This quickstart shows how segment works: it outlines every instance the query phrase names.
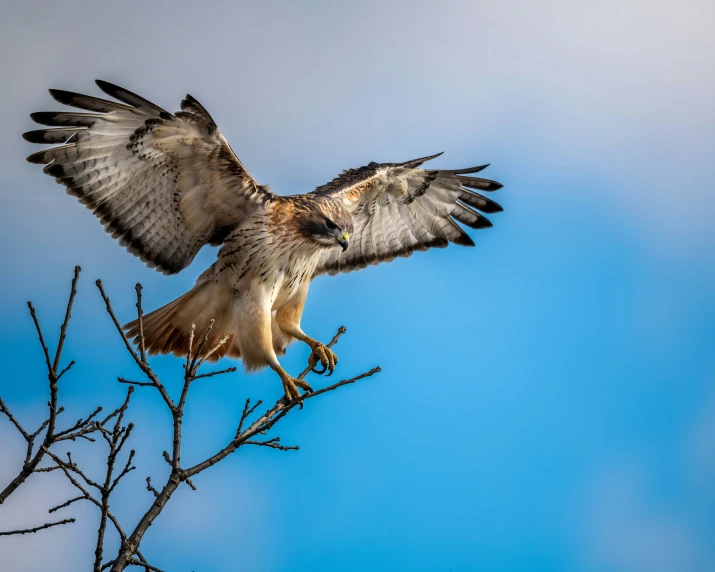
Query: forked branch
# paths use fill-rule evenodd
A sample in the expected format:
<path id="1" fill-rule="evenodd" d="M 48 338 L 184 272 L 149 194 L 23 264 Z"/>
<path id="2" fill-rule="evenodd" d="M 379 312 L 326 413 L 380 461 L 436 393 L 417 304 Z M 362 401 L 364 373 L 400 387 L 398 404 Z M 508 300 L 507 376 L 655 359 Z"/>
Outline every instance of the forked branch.
<path id="1" fill-rule="evenodd" d="M 58 417 L 65 409 L 58 405 L 59 381 L 75 362 L 71 361 L 66 367 L 60 370 L 61 359 L 72 310 L 77 290 L 77 284 L 81 270 L 80 266 L 75 266 L 70 293 L 63 321 L 61 325 L 59 338 L 56 350 L 52 360 L 35 308 L 31 302 L 27 303 L 36 331 L 46 366 L 49 385 L 48 415 L 37 430 L 31 433 L 24 428 L 0 397 L 0 413 L 4 414 L 26 442 L 26 455 L 19 473 L 0 493 L 0 505 L 26 481 L 29 476 L 36 472 L 47 472 L 52 469 L 38 467 L 48 451 L 57 441 L 74 440 L 78 438 L 93 439 L 88 435 L 97 431 L 98 426 L 95 418 L 103 408 L 97 408 L 92 414 L 78 420 L 75 424 L 63 430 L 57 430 L 56 425 Z M 41 443 L 37 443 L 38 436 L 44 433 Z"/>
<path id="2" fill-rule="evenodd" d="M 0 494 L 0 504 L 34 472 L 61 471 L 77 492 L 76 496 L 49 509 L 50 514 L 66 509 L 81 501 L 88 501 L 99 509 L 100 516 L 94 555 L 94 572 L 110 569 L 114 572 L 125 570 L 127 566 L 142 566 L 146 571 L 161 572 L 158 568 L 149 564 L 139 549 L 142 540 L 150 525 L 160 514 L 182 483 L 196 491 L 193 479 L 205 470 L 226 458 L 245 445 L 288 451 L 298 450 L 298 445 L 284 445 L 279 437 L 266 435 L 278 422 L 296 408 L 302 408 L 306 401 L 371 376 L 380 371 L 379 367 L 291 400 L 284 396 L 268 408 L 258 412 L 263 402 L 246 400 L 232 438 L 221 448 L 193 466 L 182 465 L 183 421 L 192 383 L 236 371 L 236 366 L 200 374 L 200 369 L 229 339 L 225 336 L 214 345 L 209 344 L 214 319 L 205 331 L 196 333 L 193 325 L 189 333 L 189 348 L 183 363 L 183 382 L 178 399 L 174 400 L 148 362 L 143 326 L 142 287 L 136 284 L 138 333 L 136 349 L 124 332 L 100 280 L 96 283 L 108 313 L 126 348 L 146 379 L 135 381 L 119 377 L 118 381 L 129 386 L 123 403 L 102 419 L 100 407 L 63 429 L 57 429 L 57 418 L 64 409 L 58 405 L 58 383 L 74 362 L 61 369 L 61 358 L 72 310 L 80 268 L 76 267 L 66 311 L 54 357 L 50 355 L 34 306 L 28 303 L 47 369 L 50 395 L 48 416 L 34 432 L 28 431 L 0 398 L 0 411 L 27 442 L 26 456 L 20 473 Z M 170 467 L 170 473 L 165 482 L 155 488 L 150 477 L 146 476 L 146 488 L 151 494 L 151 503 L 131 532 L 127 534 L 111 509 L 112 495 L 123 478 L 134 470 L 134 449 L 127 455 L 121 454 L 135 426 L 123 423 L 133 393 L 137 387 L 150 387 L 159 392 L 172 417 L 172 439 L 170 453 L 164 450 L 163 457 Z M 98 436 L 106 445 L 106 468 L 101 478 L 95 480 L 74 461 L 69 451 L 64 458 L 51 448 L 55 443 L 81 438 L 94 441 Z M 103 562 L 108 522 L 120 538 L 120 548 L 115 559 Z M 75 518 L 68 518 L 25 529 L 3 532 L 0 536 L 33 533 L 73 522 Z M 327 346 L 332 348 L 346 331 L 342 326 Z M 302 381 L 316 364 L 311 361 L 297 379 Z M 52 465 L 40 467 L 40 461 L 45 458 L 52 461 Z M 42 442 L 35 443 L 42 434 Z"/>
<path id="3" fill-rule="evenodd" d="M 251 406 L 251 400 L 247 399 L 233 439 L 222 448 L 204 460 L 190 467 L 184 467 L 181 462 L 183 419 L 191 385 L 194 381 L 236 371 L 235 367 L 207 373 L 199 373 L 200 366 L 228 340 L 224 336 L 214 347 L 206 347 L 215 320 L 211 319 L 208 328 L 203 332 L 195 349 L 196 333 L 193 324 L 189 334 L 189 346 L 184 365 L 184 379 L 179 400 L 175 402 L 149 364 L 144 350 L 145 344 L 142 321 L 141 286 L 137 285 L 137 312 L 139 327 L 137 354 L 119 323 L 101 281 L 96 282 L 108 312 L 125 346 L 141 370 L 147 377 L 148 381 L 131 381 L 121 378 L 121 382 L 141 387 L 154 387 L 161 395 L 172 416 L 173 428 L 171 455 L 165 452 L 164 457 L 171 467 L 170 475 L 160 489 L 153 486 L 150 477 L 146 477 L 147 489 L 153 494 L 153 502 L 129 536 L 122 543 L 117 558 L 112 562 L 111 571 L 116 572 L 121 571 L 131 564 L 145 533 L 164 508 L 180 485 L 184 483 L 196 490 L 191 479 L 235 452 L 244 445 L 262 446 L 283 451 L 297 450 L 298 446 L 288 446 L 280 444 L 280 437 L 265 439 L 255 439 L 255 437 L 264 435 L 281 419 L 297 406 L 302 408 L 305 401 L 371 376 L 380 371 L 379 367 L 292 400 L 283 397 L 249 424 L 248 420 L 262 403 L 258 401 Z M 347 330 L 342 326 L 327 346 L 333 347 Z M 315 364 L 310 363 L 297 379 L 303 380 Z"/>

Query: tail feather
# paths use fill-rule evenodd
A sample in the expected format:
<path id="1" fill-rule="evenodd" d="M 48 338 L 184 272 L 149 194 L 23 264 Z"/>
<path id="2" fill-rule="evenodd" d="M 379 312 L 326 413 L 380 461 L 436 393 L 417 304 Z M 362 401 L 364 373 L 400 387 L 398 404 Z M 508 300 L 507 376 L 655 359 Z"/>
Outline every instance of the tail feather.
<path id="1" fill-rule="evenodd" d="M 230 307 L 230 297 L 222 284 L 208 281 L 199 283 L 183 295 L 162 307 L 144 316 L 142 320 L 145 348 L 150 355 L 159 354 L 172 354 L 176 356 L 185 356 L 189 349 L 189 341 L 192 325 L 196 326 L 195 331 L 193 349 L 197 348 L 213 318 L 214 324 L 204 348 L 206 352 L 214 347 L 226 334 L 230 337 L 223 346 L 208 359 L 213 362 L 227 355 L 236 358 L 240 357 L 240 352 L 233 342 L 236 335 L 235 329 L 237 325 Z M 138 319 L 122 326 L 128 337 L 138 344 L 140 340 L 139 324 Z"/>

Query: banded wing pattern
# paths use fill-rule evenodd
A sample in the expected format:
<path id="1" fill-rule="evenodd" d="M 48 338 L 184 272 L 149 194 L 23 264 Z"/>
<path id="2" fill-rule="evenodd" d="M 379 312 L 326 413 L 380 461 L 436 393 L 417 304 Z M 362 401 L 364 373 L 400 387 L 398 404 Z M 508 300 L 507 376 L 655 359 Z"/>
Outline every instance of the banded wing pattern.
<path id="1" fill-rule="evenodd" d="M 217 245 L 248 215 L 265 206 L 274 196 L 267 187 L 257 184 L 233 152 L 210 115 L 198 101 L 188 94 L 181 103 L 181 111 L 172 114 L 136 94 L 99 79 L 96 85 L 117 102 L 60 90 L 49 90 L 52 97 L 61 103 L 84 111 L 34 113 L 31 117 L 35 122 L 52 128 L 27 132 L 22 137 L 33 143 L 61 145 L 32 154 L 27 161 L 45 165 L 44 170 L 96 215 L 109 233 L 148 265 L 168 274 L 174 274 L 189 265 L 203 245 Z"/>
<path id="2" fill-rule="evenodd" d="M 495 181 L 470 176 L 484 169 L 489 165 L 455 170 L 425 170 L 418 167 L 442 153 L 401 163 L 371 163 L 367 166 L 346 171 L 334 180 L 312 192 L 329 195 L 343 202 L 353 214 L 355 221 L 355 230 L 346 251 L 332 250 L 322 254 L 315 275 L 348 272 L 401 257 L 409 257 L 415 251 L 446 247 L 450 242 L 466 246 L 474 246 L 474 242 L 457 223 L 476 229 L 491 227 L 491 223 L 482 213 L 491 214 L 503 210 L 499 205 L 475 191 L 492 192 L 503 186 Z"/>

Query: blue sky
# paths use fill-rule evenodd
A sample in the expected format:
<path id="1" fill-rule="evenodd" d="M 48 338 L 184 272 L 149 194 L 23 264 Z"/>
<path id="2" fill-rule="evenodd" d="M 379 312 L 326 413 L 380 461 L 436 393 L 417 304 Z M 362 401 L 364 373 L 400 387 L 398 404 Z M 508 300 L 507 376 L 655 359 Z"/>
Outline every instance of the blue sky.
<path id="1" fill-rule="evenodd" d="M 182 490 L 148 532 L 142 549 L 154 564 L 168 570 L 499 570 L 661 572 L 715 569 L 715 303 L 714 224 L 715 41 L 709 27 L 715 12 L 709 2 L 549 2 L 354 3 L 283 2 L 249 3 L 68 3 L 62 6 L 36 1 L 3 7 L 0 38 L 3 97 L 0 139 L 2 346 L 4 369 L 0 394 L 29 425 L 40 421 L 46 396 L 45 375 L 25 301 L 34 300 L 49 338 L 55 341 L 74 264 L 84 268 L 65 356 L 78 362 L 60 389 L 71 419 L 99 404 L 117 403 L 123 391 L 114 378 L 140 375 L 122 350 L 92 282 L 101 276 L 122 320 L 131 319 L 133 285 L 143 282 L 146 308 L 157 307 L 188 289 L 216 254 L 208 249 L 181 275 L 166 278 L 145 267 L 106 236 L 92 216 L 23 158 L 33 150 L 19 136 L 32 127 L 29 112 L 57 108 L 45 91 L 48 86 L 95 94 L 94 77 L 113 80 L 173 110 L 187 91 L 204 103 L 254 177 L 283 194 L 308 191 L 349 167 L 446 151 L 433 165 L 452 169 L 490 161 L 486 175 L 506 185 L 494 198 L 505 207 L 490 230 L 475 232 L 476 249 L 453 247 L 313 283 L 303 320 L 304 331 L 326 342 L 342 323 L 349 329 L 337 348 L 340 377 L 380 364 L 381 375 L 312 403 L 283 422 L 275 434 L 302 448 L 297 454 L 247 449 L 195 479 L 198 491 Z M 186 458 L 199 460 L 227 441 L 245 397 L 278 399 L 281 386 L 270 372 L 257 375 L 234 374 L 196 384 L 187 415 Z M 159 483 L 166 466 L 160 456 L 170 439 L 168 415 L 151 391 L 137 391 L 131 410 L 138 470 L 125 481 L 114 510 L 129 529 L 152 499 L 143 484 L 147 474 Z M 79 519 L 73 526 L 0 543 L 0 555 L 12 570 L 88 568 L 97 516 L 91 506 L 65 511 Z M 0 528 L 44 522 L 46 508 L 68 497 L 62 478 L 35 477 L 0 510 Z M 22 444 L 5 421 L 0 421 L 1 481 L 7 480 L 22 457 Z M 174 392 L 179 388 L 180 365 L 161 357 L 155 367 Z M 295 345 L 283 362 L 289 371 L 301 370 L 308 351 Z M 78 448 L 89 468 L 99 469 L 89 450 Z"/>

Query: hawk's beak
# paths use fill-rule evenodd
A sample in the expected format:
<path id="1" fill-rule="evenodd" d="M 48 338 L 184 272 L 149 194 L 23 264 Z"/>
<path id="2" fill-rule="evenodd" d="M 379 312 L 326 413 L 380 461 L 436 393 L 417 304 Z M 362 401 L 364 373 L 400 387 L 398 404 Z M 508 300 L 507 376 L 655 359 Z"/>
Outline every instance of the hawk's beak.
<path id="1" fill-rule="evenodd" d="M 337 238 L 338 243 L 341 245 L 343 253 L 348 247 L 349 245 L 349 233 L 345 232 L 341 238 Z"/>

